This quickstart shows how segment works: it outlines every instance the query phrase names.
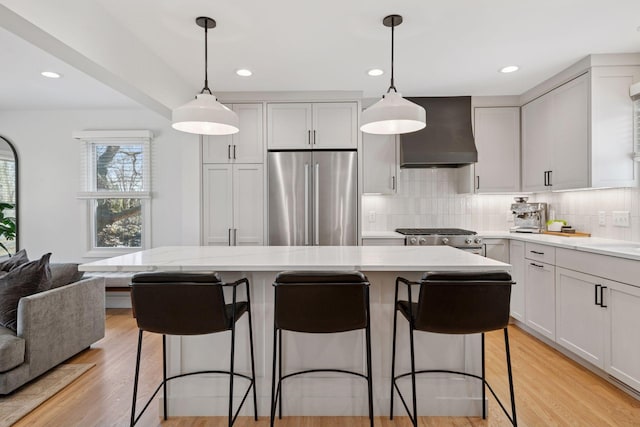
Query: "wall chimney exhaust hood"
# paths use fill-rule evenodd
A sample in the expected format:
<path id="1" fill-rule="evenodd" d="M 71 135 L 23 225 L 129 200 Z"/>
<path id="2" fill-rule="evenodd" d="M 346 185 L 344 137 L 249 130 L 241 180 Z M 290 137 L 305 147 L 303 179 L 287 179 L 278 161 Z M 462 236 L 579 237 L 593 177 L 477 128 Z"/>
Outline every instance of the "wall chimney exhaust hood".
<path id="1" fill-rule="evenodd" d="M 475 146 L 472 130 L 471 115 L 471 96 L 463 97 L 407 97 L 410 101 L 422 106 L 426 109 L 428 118 L 426 127 L 418 131 L 400 135 L 400 168 L 409 168 L 459 167 L 468 164 L 477 162 L 477 150 Z"/>

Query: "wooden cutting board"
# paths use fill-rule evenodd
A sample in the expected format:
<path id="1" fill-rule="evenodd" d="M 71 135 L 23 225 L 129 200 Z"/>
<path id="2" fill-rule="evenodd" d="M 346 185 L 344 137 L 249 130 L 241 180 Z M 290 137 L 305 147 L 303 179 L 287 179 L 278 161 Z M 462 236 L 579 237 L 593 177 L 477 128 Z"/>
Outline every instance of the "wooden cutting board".
<path id="1" fill-rule="evenodd" d="M 568 237 L 591 237 L 591 234 L 589 233 L 580 232 L 576 231 L 575 233 L 568 233 L 549 231 L 543 231 L 543 234 L 553 235 L 557 236 Z"/>

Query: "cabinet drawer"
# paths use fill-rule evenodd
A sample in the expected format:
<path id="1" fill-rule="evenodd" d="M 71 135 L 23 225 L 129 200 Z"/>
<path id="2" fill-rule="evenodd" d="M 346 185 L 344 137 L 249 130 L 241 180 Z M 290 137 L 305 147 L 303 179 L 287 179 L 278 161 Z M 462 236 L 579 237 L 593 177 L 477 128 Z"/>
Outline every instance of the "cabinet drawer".
<path id="1" fill-rule="evenodd" d="M 555 248 L 550 246 L 531 243 L 526 242 L 525 245 L 525 258 L 532 260 L 534 260 L 553 265 L 555 265 Z"/>

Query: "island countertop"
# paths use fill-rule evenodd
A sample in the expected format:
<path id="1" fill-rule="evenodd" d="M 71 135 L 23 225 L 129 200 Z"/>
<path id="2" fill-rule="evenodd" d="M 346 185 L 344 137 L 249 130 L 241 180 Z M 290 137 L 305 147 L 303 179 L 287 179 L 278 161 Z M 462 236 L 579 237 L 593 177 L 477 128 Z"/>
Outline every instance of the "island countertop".
<path id="1" fill-rule="evenodd" d="M 170 246 L 150 249 L 80 265 L 79 270 L 94 272 L 105 272 L 178 271 L 214 270 L 219 271 L 269 271 L 292 270 L 351 270 L 374 271 L 476 271 L 509 270 L 511 265 L 445 246 L 246 246 Z"/>

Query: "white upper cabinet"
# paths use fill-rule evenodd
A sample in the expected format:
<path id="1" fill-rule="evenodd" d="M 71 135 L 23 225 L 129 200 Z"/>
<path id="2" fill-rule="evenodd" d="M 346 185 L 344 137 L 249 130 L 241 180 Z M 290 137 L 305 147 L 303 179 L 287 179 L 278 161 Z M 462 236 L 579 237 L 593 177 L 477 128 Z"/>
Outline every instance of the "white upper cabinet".
<path id="1" fill-rule="evenodd" d="M 397 140 L 396 135 L 379 135 L 363 133 L 362 138 L 363 166 L 364 170 L 363 175 L 364 182 L 363 189 L 363 193 L 395 194 L 397 190 L 397 171 L 398 167 L 397 154 Z"/>
<path id="2" fill-rule="evenodd" d="M 630 154 L 633 150 L 633 106 L 629 94 L 629 86 L 640 78 L 640 66 L 603 66 L 590 68 L 588 72 L 552 90 L 522 107 L 522 191 L 540 191 L 610 187 L 627 187 L 637 185 L 635 166 Z"/>
<path id="3" fill-rule="evenodd" d="M 334 103 L 267 103 L 267 143 L 268 149 L 312 149 L 357 148 L 357 112 L 358 104 L 354 102 L 338 102 Z"/>
<path id="4" fill-rule="evenodd" d="M 239 117 L 240 131 L 234 135 L 214 136 L 203 136 L 203 163 L 263 163 L 264 144 L 263 135 L 263 108 L 262 104 L 257 103 L 255 104 L 238 104 L 228 105 Z"/>
<path id="5" fill-rule="evenodd" d="M 511 193 L 520 191 L 520 107 L 475 107 L 474 112 L 474 125 L 475 141 L 478 152 L 478 161 L 475 166 L 475 192 L 480 193 L 493 193 L 504 192 Z"/>

